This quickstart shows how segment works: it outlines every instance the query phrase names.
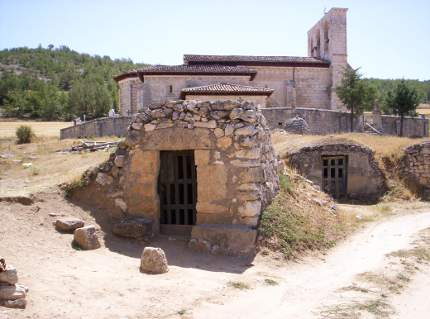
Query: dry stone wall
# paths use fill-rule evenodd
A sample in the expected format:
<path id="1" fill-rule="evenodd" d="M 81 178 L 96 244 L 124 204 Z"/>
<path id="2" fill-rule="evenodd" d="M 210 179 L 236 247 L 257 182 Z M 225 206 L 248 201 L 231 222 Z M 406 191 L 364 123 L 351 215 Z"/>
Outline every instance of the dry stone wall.
<path id="1" fill-rule="evenodd" d="M 322 160 L 323 156 L 346 156 L 347 162 L 346 190 L 348 199 L 361 200 L 368 202 L 375 201 L 386 192 L 387 188 L 385 176 L 375 160 L 373 151 L 364 146 L 345 139 L 332 139 L 324 140 L 311 145 L 291 150 L 287 153 L 287 160 L 290 165 L 298 170 L 303 175 L 322 188 L 323 169 Z"/>
<path id="2" fill-rule="evenodd" d="M 424 198 L 430 199 L 430 142 L 424 142 L 422 143 L 413 145 L 407 148 L 400 162 L 399 169 L 400 177 L 404 179 L 410 189 Z"/>
<path id="3" fill-rule="evenodd" d="M 102 206 L 106 207 L 113 217 L 144 217 L 153 221 L 153 233 L 159 232 L 160 211 L 157 186 L 160 167 L 160 151 L 193 150 L 197 175 L 196 225 L 192 232 L 193 245 L 213 250 L 235 254 L 248 252 L 253 246 L 253 241 L 247 245 L 242 245 L 243 251 L 233 243 L 241 237 L 251 241 L 255 240 L 256 228 L 259 221 L 261 211 L 269 204 L 279 189 L 277 172 L 279 161 L 275 155 L 271 142 L 269 129 L 259 108 L 250 102 L 228 101 L 201 102 L 195 101 L 173 101 L 162 104 L 151 104 L 146 112 L 136 114 L 131 123 L 125 140 L 107 162 L 97 168 L 86 173 L 87 188 L 82 195 Z M 199 229 L 199 225 L 206 226 Z"/>

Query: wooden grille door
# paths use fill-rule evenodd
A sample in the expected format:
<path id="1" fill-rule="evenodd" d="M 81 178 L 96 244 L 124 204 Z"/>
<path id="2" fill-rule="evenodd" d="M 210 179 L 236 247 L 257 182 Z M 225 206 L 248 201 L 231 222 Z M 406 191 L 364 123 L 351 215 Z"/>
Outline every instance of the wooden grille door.
<path id="1" fill-rule="evenodd" d="M 192 229 L 189 227 L 163 227 L 163 225 L 175 225 L 179 226 L 194 225 L 196 221 L 196 170 L 193 151 L 160 151 L 160 158 L 159 190 L 160 202 L 160 227 L 162 232 L 179 233 Z"/>
<path id="2" fill-rule="evenodd" d="M 333 196 L 333 198 L 341 198 L 346 196 L 347 190 L 347 156 L 323 156 L 322 159 L 322 170 L 323 190 Z"/>

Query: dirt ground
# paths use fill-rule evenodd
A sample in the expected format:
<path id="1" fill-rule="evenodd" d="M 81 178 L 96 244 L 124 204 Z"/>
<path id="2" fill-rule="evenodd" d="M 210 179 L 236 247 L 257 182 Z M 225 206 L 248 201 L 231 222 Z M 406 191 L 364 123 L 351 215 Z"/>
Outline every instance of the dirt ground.
<path id="1" fill-rule="evenodd" d="M 200 254 L 187 250 L 186 241 L 180 238 L 162 237 L 156 239 L 149 245 L 164 248 L 168 259 L 170 271 L 162 275 L 147 275 L 139 272 L 140 254 L 147 243 L 122 239 L 112 235 L 110 225 L 101 212 L 69 202 L 56 185 L 77 178 L 86 169 L 105 160 L 110 152 L 67 154 L 55 151 L 68 147 L 77 141 L 60 141 L 54 137 L 46 137 L 28 145 L 16 145 L 11 138 L 0 138 L 0 255 L 18 269 L 19 282 L 29 287 L 27 308 L 23 310 L 0 308 L 0 319 L 47 318 L 99 318 L 103 319 L 174 318 L 427 318 L 430 311 L 428 302 L 430 265 L 430 203 L 417 202 L 384 203 L 372 206 L 338 205 L 339 209 L 354 216 L 362 226 L 354 234 L 327 252 L 306 256 L 299 260 L 287 262 L 273 254 L 260 253 L 253 260 Z M 81 251 L 71 247 L 72 235 L 58 233 L 51 224 L 60 216 L 76 216 L 97 227 L 102 248 L 91 251 Z M 32 162 L 31 167 L 25 168 L 22 164 Z"/>
<path id="2" fill-rule="evenodd" d="M 185 240 L 163 237 L 150 244 L 165 249 L 171 270 L 166 275 L 147 275 L 139 272 L 140 255 L 145 243 L 120 239 L 111 235 L 109 227 L 101 215 L 75 205 L 64 199 L 61 193 L 52 191 L 35 195 L 33 204 L 27 205 L 4 201 L 0 202 L 0 254 L 19 270 L 19 282 L 30 287 L 27 309 L 23 310 L 0 308 L 0 318 L 176 318 L 356 318 L 379 317 L 380 312 L 402 318 L 427 318 L 430 309 L 419 301 L 428 296 L 428 288 L 419 284 L 420 278 L 430 271 L 427 261 L 404 257 L 404 261 L 420 268 L 411 273 L 403 268 L 401 261 L 387 256 L 391 253 L 413 248 L 420 236 L 420 232 L 430 229 L 430 206 L 422 203 L 390 205 L 390 215 L 369 224 L 325 255 L 309 256 L 293 263 L 260 254 L 251 260 L 194 253 L 187 249 Z M 103 241 L 101 250 L 82 251 L 71 248 L 72 235 L 58 233 L 51 224 L 58 216 L 74 216 L 82 218 L 88 224 L 97 225 L 99 236 Z M 389 276 L 395 279 L 405 275 L 408 280 L 394 290 L 390 290 L 391 283 L 363 280 L 363 274 L 375 274 L 375 278 Z M 375 207 L 362 207 L 363 216 L 368 216 Z M 430 248 L 430 240 L 416 247 Z M 402 305 L 409 304 L 410 311 Z M 361 209 L 357 205 L 355 213 Z"/>

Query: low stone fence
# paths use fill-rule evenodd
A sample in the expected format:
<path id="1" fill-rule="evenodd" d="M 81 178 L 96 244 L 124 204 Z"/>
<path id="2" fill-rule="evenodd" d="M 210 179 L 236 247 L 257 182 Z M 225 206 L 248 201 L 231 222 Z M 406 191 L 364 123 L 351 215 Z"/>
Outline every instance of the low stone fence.
<path id="1" fill-rule="evenodd" d="M 413 145 L 405 149 L 405 153 L 400 161 L 399 170 L 400 177 L 403 178 L 410 189 L 423 198 L 430 199 L 430 142 L 425 142 Z"/>
<path id="2" fill-rule="evenodd" d="M 289 120 L 297 116 L 303 118 L 306 122 L 309 128 L 309 133 L 314 134 L 330 134 L 346 132 L 350 132 L 350 114 L 346 112 L 321 109 L 303 108 L 272 107 L 262 109 L 263 113 L 266 118 L 271 129 L 280 128 L 284 128 Z M 404 122 L 403 135 L 407 137 L 429 137 L 429 120 L 421 117 L 405 117 Z M 380 118 L 383 134 L 388 135 L 399 135 L 400 131 L 400 120 L 399 116 L 383 115 Z M 359 116 L 354 121 L 354 131 L 359 132 L 364 132 L 364 126 L 363 117 Z M 365 115 L 368 117 L 373 115 Z"/>
<path id="3" fill-rule="evenodd" d="M 350 118 L 348 112 L 308 108 L 302 108 L 273 107 L 269 108 L 263 108 L 262 112 L 267 121 L 268 125 L 271 129 L 284 128 L 289 120 L 293 119 L 297 115 L 305 120 L 309 128 L 309 134 L 333 134 L 346 132 L 350 132 Z M 122 117 L 112 117 L 100 118 L 60 130 L 60 139 L 71 138 L 93 137 L 108 136 L 125 136 L 131 117 L 124 116 Z M 407 137 L 429 137 L 429 120 L 421 117 L 405 117 L 404 122 L 403 135 Z M 396 116 L 386 115 L 382 115 L 380 118 L 383 134 L 388 135 L 399 135 L 400 129 L 400 118 Z M 364 132 L 363 116 L 359 116 L 354 121 L 354 131 L 359 132 Z M 368 117 L 373 115 L 365 115 Z"/>
<path id="4" fill-rule="evenodd" d="M 417 117 L 405 117 L 403 123 L 403 136 L 410 137 L 429 137 L 429 120 L 425 118 Z M 400 135 L 400 119 L 398 116 L 386 115 L 381 115 L 382 125 L 382 129 L 384 134 L 389 135 Z"/>
<path id="5" fill-rule="evenodd" d="M 66 128 L 60 130 L 60 139 L 75 138 L 93 137 L 110 136 L 116 136 L 120 137 L 125 136 L 126 132 L 131 120 L 131 117 L 110 117 L 100 118 L 82 123 L 77 125 Z"/>

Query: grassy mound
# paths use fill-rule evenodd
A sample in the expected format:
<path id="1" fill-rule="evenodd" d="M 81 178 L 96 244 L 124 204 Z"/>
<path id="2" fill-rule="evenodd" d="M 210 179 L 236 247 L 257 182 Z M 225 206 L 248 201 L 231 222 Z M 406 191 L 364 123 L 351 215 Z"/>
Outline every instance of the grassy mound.
<path id="1" fill-rule="evenodd" d="M 267 248 L 272 251 L 281 252 L 285 258 L 295 258 L 305 251 L 316 250 L 323 250 L 331 247 L 340 239 L 344 238 L 354 227 L 355 221 L 355 217 L 351 217 L 341 212 L 336 211 L 334 203 L 330 197 L 318 190 L 312 183 L 301 176 L 290 170 L 286 170 L 280 177 L 281 185 L 281 190 L 270 206 L 266 208 L 262 215 L 262 219 L 259 228 L 259 244 L 260 248 Z"/>

